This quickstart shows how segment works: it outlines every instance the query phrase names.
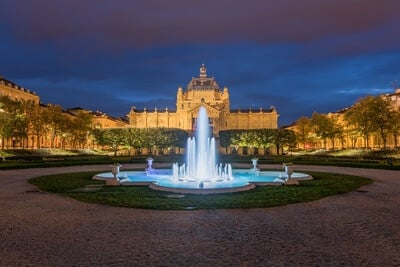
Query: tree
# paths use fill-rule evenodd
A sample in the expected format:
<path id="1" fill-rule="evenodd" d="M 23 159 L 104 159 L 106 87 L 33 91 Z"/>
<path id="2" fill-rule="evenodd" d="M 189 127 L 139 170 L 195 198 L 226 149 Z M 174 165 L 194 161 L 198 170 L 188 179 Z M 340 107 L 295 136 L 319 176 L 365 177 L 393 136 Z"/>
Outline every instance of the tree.
<path id="1" fill-rule="evenodd" d="M 92 116 L 88 113 L 83 111 L 79 111 L 75 116 L 71 118 L 70 123 L 71 128 L 69 132 L 71 135 L 72 142 L 74 147 L 78 146 L 82 148 L 84 147 L 84 146 L 87 142 L 89 134 L 91 130 L 92 122 Z"/>
<path id="2" fill-rule="evenodd" d="M 164 137 L 164 146 L 160 146 L 162 147 L 170 149 L 174 147 L 182 148 L 186 146 L 187 141 L 188 137 L 188 132 L 185 131 L 180 129 L 162 128 L 161 127 L 162 134 Z"/>
<path id="3" fill-rule="evenodd" d="M 233 142 L 235 135 L 239 134 L 238 133 L 238 130 L 222 130 L 224 131 L 219 131 L 219 144 L 223 147 L 225 147 L 225 152 L 228 152 L 228 147 L 230 146 L 234 146 Z"/>
<path id="4" fill-rule="evenodd" d="M 45 108 L 42 113 L 44 121 L 44 124 L 47 125 L 47 131 L 50 132 L 51 137 L 51 142 L 50 147 L 53 148 L 55 147 L 55 140 L 58 135 L 62 135 L 62 129 L 63 125 L 65 125 L 66 120 L 61 107 L 62 106 L 49 104 Z"/>
<path id="5" fill-rule="evenodd" d="M 132 155 L 131 154 L 131 148 L 137 148 L 142 146 L 137 142 L 138 138 L 137 139 L 138 135 L 136 130 L 138 130 L 139 129 L 131 128 L 124 128 L 122 132 L 123 135 L 125 140 L 125 145 L 127 146 L 128 152 L 128 156 Z"/>
<path id="6" fill-rule="evenodd" d="M 256 131 L 257 142 L 256 143 L 257 147 L 262 147 L 264 151 L 264 154 L 267 154 L 267 149 L 271 147 L 275 144 L 275 137 L 276 129 L 261 129 Z"/>
<path id="7" fill-rule="evenodd" d="M 296 130 L 295 135 L 296 133 L 296 138 L 299 142 L 303 144 L 303 149 L 306 149 L 306 145 L 309 141 L 310 139 L 310 135 L 312 131 L 312 122 L 310 118 L 304 117 L 300 117 L 296 122 Z"/>
<path id="8" fill-rule="evenodd" d="M 27 130 L 28 129 L 26 115 L 24 111 L 23 104 L 21 101 L 15 101 L 6 96 L 2 96 L 0 99 L 0 135 L 2 139 L 2 149 L 4 149 L 4 140 L 14 138 L 16 142 L 20 142 L 27 138 L 28 133 Z M 13 144 L 14 147 L 14 141 Z"/>
<path id="9" fill-rule="evenodd" d="M 120 146 L 122 146 L 126 144 L 122 134 L 122 129 L 118 128 L 114 128 L 112 129 L 108 129 L 105 131 L 104 138 L 109 145 L 113 149 L 114 153 L 114 156 L 116 156 Z"/>
<path id="10" fill-rule="evenodd" d="M 257 132 L 253 130 L 245 130 L 241 132 L 240 138 L 240 142 L 242 147 L 249 147 L 252 152 L 254 148 L 259 147 L 259 142 Z"/>
<path id="11" fill-rule="evenodd" d="M 222 147 L 225 147 L 225 152 L 228 153 L 228 148 L 231 144 L 231 140 L 232 130 L 222 130 L 224 131 L 219 131 L 219 142 Z"/>
<path id="12" fill-rule="evenodd" d="M 334 151 L 335 147 L 335 139 L 339 138 L 340 139 L 342 143 L 342 148 L 343 146 L 344 139 L 343 134 L 343 126 L 341 125 L 337 122 L 337 118 L 333 116 L 331 118 L 328 114 L 327 118 L 328 116 L 330 126 L 330 130 L 328 133 L 328 138 L 330 139 L 332 148 Z"/>
<path id="13" fill-rule="evenodd" d="M 33 135 L 32 140 L 32 147 L 35 147 L 34 141 L 36 138 L 36 146 L 37 148 L 41 148 L 41 144 L 40 140 L 43 135 L 46 134 L 46 130 L 45 123 L 43 116 L 43 108 L 35 103 L 31 102 L 27 108 L 28 108 L 29 112 L 27 112 L 28 116 L 29 128 L 29 132 Z"/>
<path id="14" fill-rule="evenodd" d="M 386 99 L 380 96 L 367 96 L 360 99 L 345 113 L 345 119 L 349 125 L 353 126 L 364 138 L 366 143 L 366 147 L 369 148 L 369 138 L 373 133 L 377 133 L 380 137 L 383 142 L 383 147 L 386 147 L 387 137 L 393 127 L 392 119 L 395 113 L 391 107 L 391 103 L 389 99 Z"/>
<path id="15" fill-rule="evenodd" d="M 14 115 L 11 110 L 15 109 L 14 107 L 15 103 L 8 97 L 2 96 L 4 97 L 0 97 L 0 136 L 2 140 L 2 149 L 4 149 L 5 144 L 5 140 L 10 138 L 13 136 L 14 130 Z"/>
<path id="16" fill-rule="evenodd" d="M 276 147 L 276 151 L 279 156 L 281 150 L 282 154 L 285 146 L 289 147 L 290 148 L 294 148 L 296 145 L 296 137 L 295 133 L 291 130 L 285 129 L 279 128 L 281 129 L 274 129 L 275 134 L 274 137 L 274 143 Z"/>
<path id="17" fill-rule="evenodd" d="M 125 145 L 125 139 L 123 133 L 124 130 L 121 128 L 111 128 L 107 129 L 94 129 L 92 133 L 97 143 L 102 146 L 106 146 L 111 147 L 114 153 L 114 156 L 116 156 L 120 146 Z"/>
<path id="18" fill-rule="evenodd" d="M 400 129 L 400 111 L 398 110 L 394 110 L 392 114 L 391 120 L 392 122 L 390 132 L 393 136 L 394 140 L 394 146 L 397 147 L 398 145 L 397 140 L 399 135 Z"/>
<path id="19" fill-rule="evenodd" d="M 266 153 L 267 149 L 271 147 L 274 143 L 275 129 L 251 129 L 249 130 L 225 130 L 219 132 L 219 137 L 220 145 L 226 148 L 226 151 L 228 146 L 232 146 L 236 149 L 239 147 L 262 148 L 264 149 L 264 154 Z"/>
<path id="20" fill-rule="evenodd" d="M 324 149 L 328 148 L 327 147 L 327 139 L 330 139 L 332 142 L 332 147 L 334 150 L 334 140 L 337 134 L 337 132 L 336 127 L 337 129 L 336 123 L 334 118 L 330 118 L 327 114 L 323 114 L 315 112 L 312 115 L 312 119 L 311 119 L 316 135 L 322 139 L 324 144 Z"/>
<path id="21" fill-rule="evenodd" d="M 375 128 L 383 142 L 383 148 L 386 148 L 388 135 L 392 132 L 393 126 L 393 118 L 397 116 L 395 116 L 395 111 L 392 109 L 390 100 L 379 96 L 373 98 L 370 109 L 370 114 L 374 116 L 370 118 L 373 120 L 372 126 L 374 130 Z"/>
<path id="22" fill-rule="evenodd" d="M 146 135 L 145 143 L 151 150 L 154 146 L 163 149 L 170 149 L 174 147 L 178 147 L 181 148 L 186 146 L 186 141 L 188 137 L 188 133 L 184 130 L 171 128 L 149 128 L 145 129 Z"/>
<path id="23" fill-rule="evenodd" d="M 231 138 L 231 142 L 232 146 L 234 146 L 236 151 L 238 148 L 239 147 L 255 147 L 256 145 L 254 138 L 254 133 L 251 131 L 253 130 L 235 130 L 232 135 Z"/>
<path id="24" fill-rule="evenodd" d="M 355 125 L 351 125 L 350 124 L 346 125 L 344 130 L 343 133 L 344 135 L 348 136 L 351 142 L 351 148 L 355 148 L 357 140 L 360 135 L 360 134 Z"/>
<path id="25" fill-rule="evenodd" d="M 345 129 L 343 125 L 336 122 L 336 126 L 334 127 L 338 127 L 336 129 L 336 139 L 337 137 L 340 141 L 341 147 L 343 149 L 345 146 Z"/>

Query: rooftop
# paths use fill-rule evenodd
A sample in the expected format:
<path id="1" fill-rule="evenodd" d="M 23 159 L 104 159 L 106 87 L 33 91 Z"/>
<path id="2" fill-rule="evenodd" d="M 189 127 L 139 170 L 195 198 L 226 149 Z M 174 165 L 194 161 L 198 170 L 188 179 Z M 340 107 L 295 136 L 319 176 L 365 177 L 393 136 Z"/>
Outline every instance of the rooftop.
<path id="1" fill-rule="evenodd" d="M 207 69 L 203 63 L 200 68 L 200 72 L 199 77 L 192 77 L 191 81 L 188 83 L 187 90 L 217 90 L 219 91 L 220 89 L 217 82 L 215 81 L 214 77 L 208 77 L 207 74 Z"/>
<path id="2" fill-rule="evenodd" d="M 35 95 L 37 94 L 33 91 L 31 91 L 22 87 L 11 81 L 4 78 L 0 75 L 0 85 L 4 85 L 8 87 L 22 91 L 33 95 Z"/>

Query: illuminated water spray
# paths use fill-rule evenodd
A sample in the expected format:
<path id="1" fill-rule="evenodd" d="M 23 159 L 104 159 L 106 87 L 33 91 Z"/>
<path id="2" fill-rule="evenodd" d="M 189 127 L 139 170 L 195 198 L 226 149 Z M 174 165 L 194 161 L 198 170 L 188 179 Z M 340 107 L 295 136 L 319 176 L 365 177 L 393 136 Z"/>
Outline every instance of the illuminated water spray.
<path id="1" fill-rule="evenodd" d="M 197 181 L 202 182 L 228 180 L 232 179 L 232 168 L 230 164 L 225 164 L 224 166 L 216 163 L 216 146 L 214 137 L 210 138 L 209 127 L 209 121 L 206 109 L 202 106 L 200 107 L 196 123 L 196 136 L 188 138 L 187 143 L 186 164 L 179 166 L 178 162 L 173 164 L 173 178 L 176 179 L 186 181 Z"/>

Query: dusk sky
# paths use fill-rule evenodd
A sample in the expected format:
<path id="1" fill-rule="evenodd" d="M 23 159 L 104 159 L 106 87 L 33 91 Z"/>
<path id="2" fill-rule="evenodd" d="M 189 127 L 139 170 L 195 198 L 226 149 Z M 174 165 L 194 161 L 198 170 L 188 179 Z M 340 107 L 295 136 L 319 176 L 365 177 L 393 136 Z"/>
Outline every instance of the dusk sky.
<path id="1" fill-rule="evenodd" d="M 311 116 L 313 111 L 324 113 L 333 112 L 351 105 L 361 97 L 371 94 L 393 93 L 395 85 L 400 83 L 400 0 L 278 0 L 205 0 L 201 1 L 179 0 L 121 0 L 117 1 L 95 0 L 0 0 L 0 75 L 25 88 L 35 91 L 44 103 L 60 104 L 64 108 L 80 107 L 95 111 L 99 110 L 117 117 L 126 115 L 132 106 L 152 110 L 156 108 L 175 110 L 176 90 L 180 85 L 185 89 L 192 76 L 198 76 L 201 63 L 206 65 L 209 76 L 214 76 L 221 88 L 226 86 L 230 89 L 231 109 L 254 109 L 276 107 L 280 115 L 279 125 L 289 124 L 301 116 Z"/>

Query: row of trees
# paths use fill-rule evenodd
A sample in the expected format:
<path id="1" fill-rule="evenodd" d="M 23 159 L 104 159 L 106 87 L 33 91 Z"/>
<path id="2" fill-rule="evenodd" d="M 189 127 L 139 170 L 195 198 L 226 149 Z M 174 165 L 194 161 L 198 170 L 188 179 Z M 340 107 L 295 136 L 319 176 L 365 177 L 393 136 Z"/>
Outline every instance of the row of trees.
<path id="1" fill-rule="evenodd" d="M 43 143 L 48 147 L 61 147 L 82 148 L 87 145 L 92 135 L 98 145 L 112 147 L 115 153 L 121 147 L 126 147 L 129 152 L 133 148 L 140 152 L 144 148 L 151 150 L 155 148 L 168 149 L 176 147 L 181 148 L 186 147 L 187 132 L 179 129 L 156 128 L 144 129 L 127 128 L 111 129 L 92 129 L 92 115 L 83 111 L 72 114 L 63 111 L 60 105 L 51 105 L 43 106 L 31 101 L 15 101 L 5 96 L 0 96 L 0 130 L 1 146 L 3 150 L 6 142 L 12 140 L 12 144 L 19 143 L 21 148 L 31 147 L 40 148 Z M 234 147 L 263 148 L 265 152 L 272 147 L 276 147 L 278 154 L 282 152 L 283 147 L 295 147 L 297 141 L 305 150 L 308 144 L 312 145 L 321 141 L 325 149 L 329 146 L 334 149 L 336 145 L 353 148 L 357 146 L 357 141 L 362 137 L 366 148 L 370 147 L 371 136 L 376 136 L 380 142 L 382 147 L 387 148 L 388 137 L 393 137 L 394 146 L 398 146 L 397 142 L 400 131 L 400 112 L 398 107 L 394 107 L 390 99 L 380 96 L 367 96 L 359 100 L 350 108 L 343 113 L 325 114 L 314 112 L 310 118 L 302 117 L 296 122 L 295 133 L 287 129 L 233 130 L 221 131 L 219 140 L 221 147 Z"/>
<path id="2" fill-rule="evenodd" d="M 112 147 L 115 156 L 118 150 L 122 147 L 127 149 L 130 156 L 132 148 L 136 150 L 140 155 L 143 148 L 147 148 L 151 153 L 155 147 L 169 150 L 176 147 L 183 148 L 186 146 L 186 141 L 188 137 L 188 132 L 180 129 L 162 128 L 112 128 L 108 129 L 94 129 L 92 133 L 98 146 Z"/>
<path id="3" fill-rule="evenodd" d="M 283 153 L 284 147 L 290 148 L 294 148 L 296 145 L 296 137 L 293 131 L 286 129 L 254 129 L 252 130 L 231 130 L 219 131 L 219 137 L 220 145 L 226 149 L 230 146 L 235 147 L 236 151 L 238 147 L 260 148 L 264 148 L 264 154 L 267 154 L 267 150 L 274 146 L 276 149 L 277 154 Z"/>
<path id="4" fill-rule="evenodd" d="M 304 149 L 306 149 L 307 144 L 315 143 L 316 140 L 322 140 L 325 149 L 329 141 L 332 148 L 335 149 L 335 141 L 339 140 L 342 147 L 349 147 L 354 148 L 359 138 L 363 138 L 366 148 L 370 148 L 370 140 L 373 135 L 377 136 L 380 141 L 383 148 L 387 148 L 387 140 L 392 135 L 394 142 L 394 147 L 398 146 L 397 141 L 400 130 L 400 114 L 399 109 L 393 106 L 391 100 L 380 96 L 367 96 L 357 101 L 352 107 L 345 111 L 342 117 L 330 114 L 323 114 L 314 112 L 310 118 L 302 117 L 296 121 L 296 134 L 298 142 L 302 144 Z M 344 143 L 348 140 L 349 144 Z"/>
<path id="5" fill-rule="evenodd" d="M 131 149 L 135 149 L 140 154 L 143 148 L 147 148 L 151 153 L 156 148 L 165 149 L 169 150 L 176 147 L 181 148 L 186 147 L 186 141 L 189 135 L 186 131 L 180 129 L 160 128 L 149 128 L 145 129 L 135 128 L 116 128 L 112 129 L 94 129 L 93 135 L 98 145 L 108 147 L 112 147 L 115 156 L 118 150 L 122 147 L 127 149 L 130 155 Z M 256 130 L 234 130 L 220 131 L 219 136 L 220 145 L 227 148 L 231 146 L 236 148 L 240 147 L 259 148 L 264 148 L 264 155 L 270 147 L 275 146 L 278 154 L 283 151 L 283 147 L 296 147 L 294 131 L 283 129 L 258 129 Z"/>
<path id="6" fill-rule="evenodd" d="M 75 148 L 82 148 L 87 142 L 90 132 L 92 124 L 92 116 L 84 112 L 79 112 L 76 114 L 65 113 L 59 105 L 52 105 L 42 106 L 32 101 L 15 101 L 6 96 L 0 96 L 0 136 L 3 150 L 6 142 L 11 140 L 14 146 L 17 142 L 23 148 L 28 147 L 28 137 L 32 137 L 29 141 L 29 146 L 32 147 L 40 148 L 42 143 L 42 138 L 50 138 L 48 146 L 52 148 L 56 147 L 56 140 L 60 141 L 63 148 L 68 141 L 69 146 Z"/>

